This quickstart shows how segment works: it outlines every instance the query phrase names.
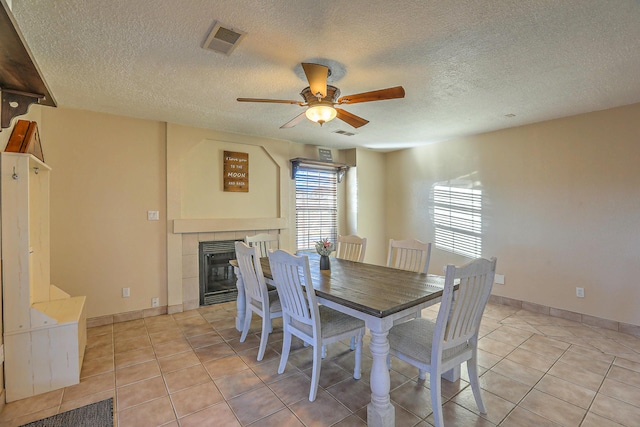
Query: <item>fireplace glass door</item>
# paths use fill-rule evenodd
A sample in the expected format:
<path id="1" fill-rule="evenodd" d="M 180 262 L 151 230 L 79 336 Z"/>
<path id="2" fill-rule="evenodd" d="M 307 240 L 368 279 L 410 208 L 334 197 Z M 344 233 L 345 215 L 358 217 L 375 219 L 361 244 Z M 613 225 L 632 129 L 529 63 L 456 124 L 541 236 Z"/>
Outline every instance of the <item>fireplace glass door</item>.
<path id="1" fill-rule="evenodd" d="M 235 259 L 235 240 L 220 241 L 201 242 L 199 243 L 200 289 L 200 305 L 202 306 L 231 301 L 235 301 L 237 296 L 236 279 L 233 268 L 229 263 L 230 260 Z"/>

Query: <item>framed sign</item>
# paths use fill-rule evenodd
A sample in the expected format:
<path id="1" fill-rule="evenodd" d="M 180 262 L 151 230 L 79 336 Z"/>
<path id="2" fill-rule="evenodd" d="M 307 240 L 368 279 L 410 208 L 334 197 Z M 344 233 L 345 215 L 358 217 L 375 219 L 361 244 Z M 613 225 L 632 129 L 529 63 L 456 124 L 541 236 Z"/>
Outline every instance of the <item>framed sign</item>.
<path id="1" fill-rule="evenodd" d="M 333 161 L 332 157 L 332 153 L 330 149 L 326 149 L 320 148 L 318 149 L 319 153 L 319 160 L 324 161 L 331 162 Z"/>
<path id="2" fill-rule="evenodd" d="M 249 192 L 249 164 L 248 153 L 224 151 L 223 174 L 223 184 L 225 192 Z"/>

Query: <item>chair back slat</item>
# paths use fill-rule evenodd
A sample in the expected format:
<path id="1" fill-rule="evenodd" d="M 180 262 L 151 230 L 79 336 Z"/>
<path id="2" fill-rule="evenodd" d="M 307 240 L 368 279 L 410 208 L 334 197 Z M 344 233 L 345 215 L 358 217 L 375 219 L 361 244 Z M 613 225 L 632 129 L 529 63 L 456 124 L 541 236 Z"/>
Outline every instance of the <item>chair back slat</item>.
<path id="1" fill-rule="evenodd" d="M 284 314 L 300 322 L 313 326 L 315 325 L 315 320 L 318 316 L 317 300 L 313 288 L 310 275 L 309 262 L 307 256 L 298 257 L 283 250 L 277 250 L 268 252 L 269 261 L 272 274 L 277 289 Z M 307 283 L 312 286 L 306 286 Z"/>
<path id="2" fill-rule="evenodd" d="M 496 257 L 490 260 L 477 259 L 462 267 L 457 268 L 451 264 L 446 267 L 444 291 L 441 305 L 436 322 L 436 334 L 441 334 L 440 338 L 434 336 L 434 352 L 440 347 L 439 351 L 455 347 L 477 337 L 480 323 L 484 309 L 489 298 L 495 275 Z M 458 283 L 458 291 L 454 293 L 454 288 Z"/>
<path id="3" fill-rule="evenodd" d="M 249 246 L 243 242 L 237 241 L 235 244 L 236 257 L 240 271 L 244 284 L 248 302 L 255 300 L 262 302 L 268 301 L 266 285 L 259 258 L 258 248 Z"/>
<path id="4" fill-rule="evenodd" d="M 477 310 L 478 304 L 473 304 L 481 298 L 479 294 L 480 288 L 477 284 L 476 278 L 468 278 L 460 281 L 461 286 L 458 293 L 452 303 L 451 315 L 445 333 L 445 341 L 453 342 L 460 337 L 463 339 L 471 333 L 473 329 L 473 323 Z"/>
<path id="5" fill-rule="evenodd" d="M 428 272 L 431 250 L 431 243 L 424 243 L 416 239 L 398 240 L 390 239 L 389 244 L 387 262 L 388 267 L 409 271 L 420 272 Z"/>
<path id="6" fill-rule="evenodd" d="M 258 247 L 259 251 L 260 257 L 267 257 L 269 250 L 274 250 L 279 249 L 279 239 L 278 235 L 274 235 L 266 233 L 262 233 L 251 236 L 245 236 L 244 240 L 249 246 L 254 247 Z"/>
<path id="7" fill-rule="evenodd" d="M 337 242 L 336 258 L 357 262 L 363 262 L 365 254 L 367 239 L 354 235 L 345 236 L 339 235 Z"/>

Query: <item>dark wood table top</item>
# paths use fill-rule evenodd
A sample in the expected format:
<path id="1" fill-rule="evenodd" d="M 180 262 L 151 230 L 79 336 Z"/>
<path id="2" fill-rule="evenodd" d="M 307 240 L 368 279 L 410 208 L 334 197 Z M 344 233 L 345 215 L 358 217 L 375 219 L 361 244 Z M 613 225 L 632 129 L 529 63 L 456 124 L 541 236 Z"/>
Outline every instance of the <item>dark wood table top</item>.
<path id="1" fill-rule="evenodd" d="M 319 256 L 314 253 L 308 253 L 310 268 L 313 283 L 317 296 L 367 314 L 382 318 L 428 301 L 441 297 L 444 280 L 443 276 L 432 275 L 404 271 L 382 266 L 355 262 L 331 258 L 331 270 L 319 270 Z M 264 276 L 268 279 L 272 279 L 268 258 L 260 258 Z"/>

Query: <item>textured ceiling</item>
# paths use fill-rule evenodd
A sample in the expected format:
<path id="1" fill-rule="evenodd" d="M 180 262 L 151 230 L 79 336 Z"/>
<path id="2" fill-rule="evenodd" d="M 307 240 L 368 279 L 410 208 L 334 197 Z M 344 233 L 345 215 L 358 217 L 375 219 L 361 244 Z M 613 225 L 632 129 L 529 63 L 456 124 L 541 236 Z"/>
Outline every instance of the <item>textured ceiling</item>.
<path id="1" fill-rule="evenodd" d="M 477 0 L 473 1 L 377 0 L 214 0 L 12 0 L 12 12 L 59 106 L 84 109 L 332 147 L 368 147 L 385 151 L 640 102 L 640 0 Z M 406 89 L 406 98 L 344 106 L 346 110 L 371 121 L 357 130 L 337 119 L 321 127 L 306 120 L 291 129 L 278 128 L 303 110 L 298 105 L 238 103 L 235 98 L 248 97 L 302 100 L 298 94 L 307 84 L 298 64 L 305 61 L 332 64 L 335 82 L 344 95 L 401 85 Z M 201 48 L 215 20 L 249 33 L 229 57 Z M 332 133 L 338 129 L 357 133 L 351 137 Z"/>

